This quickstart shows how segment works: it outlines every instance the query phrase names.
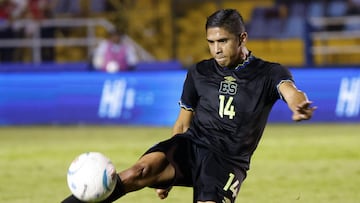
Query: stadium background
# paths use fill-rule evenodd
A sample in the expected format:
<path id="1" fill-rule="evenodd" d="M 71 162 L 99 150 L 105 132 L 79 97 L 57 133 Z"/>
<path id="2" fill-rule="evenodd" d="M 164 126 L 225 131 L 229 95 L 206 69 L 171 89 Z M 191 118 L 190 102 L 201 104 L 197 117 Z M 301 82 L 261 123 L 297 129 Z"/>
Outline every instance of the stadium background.
<path id="1" fill-rule="evenodd" d="M 187 68 L 195 62 L 210 57 L 204 35 L 204 22 L 207 16 L 215 10 L 221 8 L 236 8 L 243 14 L 249 34 L 248 46 L 255 55 L 271 61 L 277 61 L 292 70 L 298 86 L 306 92 L 319 108 L 312 122 L 351 122 L 360 120 L 360 39 L 359 8 L 358 2 L 333 0 L 329 1 L 280 1 L 270 0 L 244 1 L 227 0 L 209 1 L 205 0 L 191 1 L 148 0 L 130 1 L 108 1 L 84 0 L 62 5 L 60 0 L 54 5 L 51 16 L 36 22 L 37 26 L 33 35 L 27 38 L 14 37 L 0 40 L 0 48 L 15 48 L 15 53 L 21 52 L 15 60 L 0 62 L 0 93 L 1 97 L 0 110 L 0 125 L 25 124 L 113 124 L 169 126 L 175 120 L 178 108 L 177 103 Z M 125 31 L 129 41 L 133 43 L 141 60 L 134 71 L 109 74 L 91 69 L 90 59 L 94 48 L 99 41 L 107 36 L 107 32 L 114 27 Z M 270 117 L 270 122 L 289 122 L 290 113 L 284 104 L 279 102 Z M 163 112 L 162 117 L 155 120 L 151 117 L 159 111 Z M 19 24 L 30 24 L 29 19 L 19 19 Z M 52 35 L 44 34 L 51 31 Z"/>
<path id="2" fill-rule="evenodd" d="M 265 131 L 264 137 L 254 157 L 252 168 L 241 192 L 238 202 L 259 202 L 356 203 L 360 198 L 358 191 L 360 154 L 358 149 L 360 112 L 360 44 L 359 13 L 347 16 L 347 1 L 336 0 L 292 1 L 260 0 L 114 0 L 81 0 L 77 1 L 57 1 L 68 3 L 66 9 L 58 7 L 54 16 L 40 22 L 40 27 L 56 27 L 52 37 L 41 37 L 38 29 L 31 38 L 19 38 L 15 36 L 0 39 L 0 48 L 16 47 L 16 61 L 0 62 L 0 180 L 0 200 L 7 202 L 57 202 L 69 193 L 66 184 L 66 170 L 70 161 L 78 154 L 88 150 L 101 151 L 110 157 L 118 168 L 129 166 L 152 144 L 169 136 L 171 126 L 177 115 L 178 107 L 177 103 L 187 68 L 194 62 L 209 57 L 204 31 L 204 18 L 216 9 L 229 7 L 236 8 L 242 13 L 246 22 L 250 37 L 248 46 L 254 54 L 265 59 L 279 62 L 291 69 L 299 87 L 305 91 L 318 108 L 312 121 L 293 124 L 290 120 L 290 113 L 282 102 L 277 103 L 270 117 L 270 124 Z M 89 64 L 92 50 L 98 41 L 114 26 L 123 28 L 143 59 L 135 71 L 110 74 L 91 70 Z M 124 197 L 123 202 L 145 203 L 157 200 L 151 189 Z M 191 190 L 179 188 L 171 194 L 167 202 L 191 202 Z M 54 51 L 53 60 L 45 60 L 42 52 L 49 47 Z M 22 18 L 19 24 L 29 22 Z"/>

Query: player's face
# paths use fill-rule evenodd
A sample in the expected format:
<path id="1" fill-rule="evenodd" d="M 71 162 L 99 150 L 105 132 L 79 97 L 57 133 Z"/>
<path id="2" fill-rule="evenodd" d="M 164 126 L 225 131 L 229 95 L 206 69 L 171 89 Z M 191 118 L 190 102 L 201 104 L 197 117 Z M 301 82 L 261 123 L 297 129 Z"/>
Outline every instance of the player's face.
<path id="1" fill-rule="evenodd" d="M 207 39 L 210 52 L 217 62 L 221 67 L 230 67 L 235 66 L 240 63 L 242 59 L 241 55 L 242 45 L 240 37 L 230 33 L 224 29 L 219 27 L 211 27 L 213 28 L 208 28 L 206 33 L 207 35 Z"/>

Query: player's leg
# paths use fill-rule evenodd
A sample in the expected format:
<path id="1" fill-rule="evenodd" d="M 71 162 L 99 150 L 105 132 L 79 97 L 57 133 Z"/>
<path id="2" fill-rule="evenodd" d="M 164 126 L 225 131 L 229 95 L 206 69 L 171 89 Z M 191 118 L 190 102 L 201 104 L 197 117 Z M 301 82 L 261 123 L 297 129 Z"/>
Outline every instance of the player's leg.
<path id="1" fill-rule="evenodd" d="M 114 201 L 129 192 L 137 190 L 147 186 L 160 189 L 159 197 L 166 197 L 173 184 L 178 184 L 182 186 L 192 186 L 191 173 L 191 166 L 193 154 L 191 152 L 192 146 L 190 140 L 184 137 L 178 135 L 155 145 L 146 152 L 136 163 L 136 164 L 128 169 L 118 173 L 118 180 L 114 191 L 107 200 L 102 203 L 109 203 Z M 81 203 L 81 201 L 77 200 L 74 196 L 70 196 L 61 203 Z M 177 170 L 176 176 L 175 175 L 175 170 Z"/>
<path id="2" fill-rule="evenodd" d="M 160 185 L 169 184 L 171 183 L 175 175 L 175 170 L 173 166 L 169 163 L 164 153 L 162 152 L 152 152 L 143 156 L 137 161 L 135 165 L 134 165 L 128 169 L 118 173 L 125 187 L 125 191 L 126 193 L 138 190 L 148 186 Z"/>
<path id="3" fill-rule="evenodd" d="M 168 184 L 171 183 L 175 175 L 175 170 L 166 158 L 165 154 L 161 152 L 151 152 L 143 156 L 131 167 L 125 170 L 118 173 L 118 178 L 116 186 L 114 192 L 102 203 L 110 203 L 118 199 L 127 193 L 138 190 L 148 186 Z M 61 203 L 81 203 L 82 201 L 77 200 L 72 194 Z"/>

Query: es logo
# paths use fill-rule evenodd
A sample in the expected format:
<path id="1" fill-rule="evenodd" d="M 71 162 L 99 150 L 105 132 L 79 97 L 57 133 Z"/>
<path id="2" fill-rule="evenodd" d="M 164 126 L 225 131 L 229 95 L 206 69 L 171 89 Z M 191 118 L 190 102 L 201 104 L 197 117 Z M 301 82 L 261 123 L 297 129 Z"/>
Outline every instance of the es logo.
<path id="1" fill-rule="evenodd" d="M 220 84 L 219 92 L 222 94 L 235 95 L 237 91 L 237 84 L 233 81 L 236 81 L 236 79 L 231 76 L 226 76 L 228 77 L 224 77 L 225 81 L 222 81 Z"/>

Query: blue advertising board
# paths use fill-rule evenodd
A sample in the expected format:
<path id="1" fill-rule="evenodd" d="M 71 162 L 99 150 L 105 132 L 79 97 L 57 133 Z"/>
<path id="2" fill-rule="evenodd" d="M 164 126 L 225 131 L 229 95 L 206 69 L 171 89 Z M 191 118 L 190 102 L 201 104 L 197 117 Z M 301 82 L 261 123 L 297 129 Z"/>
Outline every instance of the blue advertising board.
<path id="1" fill-rule="evenodd" d="M 347 68 L 339 69 L 331 68 L 329 69 L 292 69 L 291 72 L 292 72 L 298 88 L 307 93 L 309 100 L 313 101 L 313 105 L 318 107 L 314 114 L 314 115 L 310 122 L 360 122 L 360 68 Z M 291 113 L 284 102 L 279 101 L 275 105 L 270 116 L 269 120 L 276 122 L 287 122 L 291 117 Z"/>
<path id="2" fill-rule="evenodd" d="M 84 72 L 8 73 L 0 74 L 0 125 L 64 124 L 111 124 L 134 125 L 171 126 L 176 119 L 179 109 L 178 102 L 181 95 L 182 87 L 186 74 L 185 70 L 173 70 L 171 71 L 143 71 L 112 74 L 93 72 Z M 360 69 L 349 68 L 347 69 L 291 69 L 298 88 L 306 92 L 313 104 L 318 107 L 311 122 L 360 122 Z M 284 102 L 277 101 L 269 118 L 269 122 L 291 122 L 291 113 Z"/>

